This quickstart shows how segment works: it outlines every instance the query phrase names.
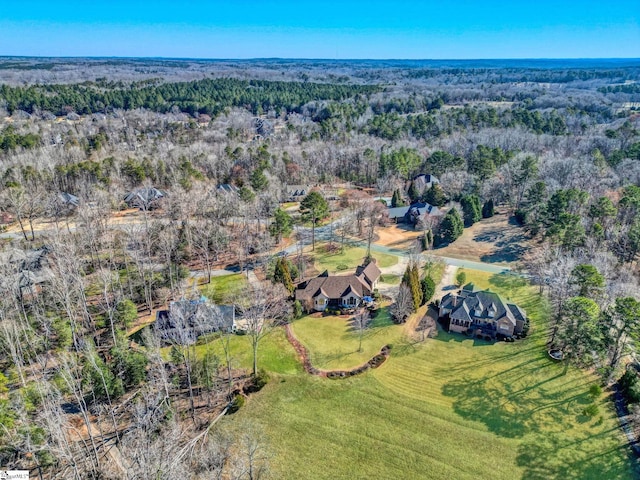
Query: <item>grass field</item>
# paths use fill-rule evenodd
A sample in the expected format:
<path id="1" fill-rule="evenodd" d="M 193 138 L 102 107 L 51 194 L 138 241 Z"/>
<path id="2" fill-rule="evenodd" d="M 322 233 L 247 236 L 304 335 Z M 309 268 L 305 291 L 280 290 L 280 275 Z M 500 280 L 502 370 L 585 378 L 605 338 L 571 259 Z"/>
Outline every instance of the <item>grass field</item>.
<path id="1" fill-rule="evenodd" d="M 321 272 L 328 269 L 330 273 L 341 273 L 352 272 L 358 265 L 362 264 L 366 254 L 366 249 L 359 247 L 352 247 L 346 246 L 342 252 L 338 250 L 334 253 L 326 253 L 325 245 L 317 245 L 315 255 L 315 265 L 317 270 Z M 392 266 L 398 263 L 398 256 L 379 253 L 374 253 L 373 256 L 377 261 L 377 265 L 382 268 Z M 340 270 L 338 266 L 343 266 L 347 268 Z"/>
<path id="2" fill-rule="evenodd" d="M 308 316 L 293 322 L 293 330 L 297 338 L 308 348 L 313 365 L 322 369 L 346 369 L 356 367 L 366 362 L 379 352 L 381 347 L 389 343 L 396 345 L 403 342 L 403 327 L 393 323 L 386 309 L 381 309 L 379 314 L 372 320 L 370 327 L 363 333 L 362 351 L 358 351 L 359 343 L 359 335 L 348 322 L 348 319 L 334 316 L 329 316 L 318 318 Z"/>
<path id="3" fill-rule="evenodd" d="M 244 289 L 248 284 L 245 274 L 238 273 L 234 274 L 219 276 L 215 276 L 211 278 L 211 282 L 200 287 L 202 294 L 217 304 L 223 304 L 232 301 L 234 297 Z"/>
<path id="4" fill-rule="evenodd" d="M 602 397 L 596 400 L 600 412 L 593 419 L 583 415 L 583 409 L 592 402 L 587 390 L 597 379 L 589 373 L 550 362 L 544 349 L 548 304 L 521 280 L 513 276 L 493 275 L 466 270 L 468 280 L 482 288 L 488 287 L 519 303 L 529 314 L 532 326 L 529 338 L 515 343 L 488 343 L 442 332 L 434 339 L 414 345 L 403 342 L 400 327 L 379 324 L 380 338 L 373 334 L 366 349 L 377 349 L 385 343 L 395 343 L 389 360 L 380 368 L 346 380 L 328 380 L 295 372 L 282 360 L 274 366 L 288 374 L 278 375 L 238 413 L 223 420 L 232 424 L 251 422 L 258 424 L 267 436 L 272 456 L 270 463 L 273 479 L 369 478 L 446 479 L 634 479 L 627 448 L 610 404 Z M 307 343 L 315 360 L 330 365 L 358 360 L 344 355 L 353 347 L 351 335 L 333 318 L 303 319 L 294 324 L 296 334 Z M 263 353 L 267 355 L 271 348 L 264 345 Z M 278 333 L 267 340 L 276 342 Z M 273 351 L 286 350 L 275 345 Z"/>
<path id="5" fill-rule="evenodd" d="M 383 283 L 391 285 L 399 285 L 401 281 L 402 277 L 403 276 L 391 274 L 383 274 L 380 279 L 380 282 Z"/>

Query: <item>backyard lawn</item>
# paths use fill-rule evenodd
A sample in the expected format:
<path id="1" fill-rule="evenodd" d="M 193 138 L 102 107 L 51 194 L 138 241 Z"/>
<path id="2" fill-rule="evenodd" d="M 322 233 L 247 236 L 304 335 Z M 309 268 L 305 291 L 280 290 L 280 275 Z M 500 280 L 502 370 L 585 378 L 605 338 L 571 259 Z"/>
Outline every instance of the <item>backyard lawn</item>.
<path id="1" fill-rule="evenodd" d="M 334 252 L 327 252 L 325 243 L 316 247 L 315 256 L 315 265 L 317 270 L 321 272 L 327 270 L 331 273 L 352 273 L 357 266 L 362 264 L 366 254 L 366 249 L 359 247 L 353 247 L 346 246 L 342 252 L 338 249 Z M 374 252 L 373 255 L 377 262 L 377 266 L 381 268 L 393 266 L 398 263 L 398 256 Z"/>
<path id="2" fill-rule="evenodd" d="M 218 304 L 232 303 L 234 298 L 248 285 L 248 282 L 245 275 L 241 273 L 233 274 L 212 277 L 210 283 L 200 286 L 201 293 L 215 303 Z"/>
<path id="3" fill-rule="evenodd" d="M 596 377 L 571 367 L 565 375 L 563 365 L 550 362 L 544 349 L 547 303 L 517 277 L 466 271 L 468 280 L 498 292 L 525 307 L 531 319 L 531 336 L 521 342 L 492 344 L 442 332 L 420 345 L 403 342 L 401 327 L 387 324 L 383 317 L 363 342 L 366 358 L 386 343 L 394 344 L 390 359 L 378 369 L 345 380 L 330 380 L 304 374 L 283 360 L 271 363 L 266 357 L 289 348 L 278 343 L 278 333 L 266 340 L 275 346 L 264 346 L 261 364 L 287 374 L 276 375 L 263 391 L 250 397 L 246 406 L 236 414 L 223 420 L 232 426 L 250 422 L 257 424 L 269 439 L 271 474 L 278 479 L 364 478 L 487 479 L 632 479 L 634 474 L 617 420 L 604 395 L 595 401 L 599 412 L 591 418 L 582 413 L 592 402 L 588 392 Z M 357 335 L 347 331 L 343 320 L 327 317 L 301 319 L 294 324 L 294 332 L 310 349 L 313 360 L 323 367 L 362 363 L 354 353 L 357 348 Z"/>
<path id="4" fill-rule="evenodd" d="M 335 316 L 316 317 L 308 316 L 293 322 L 293 333 L 308 348 L 313 366 L 323 369 L 347 369 L 356 367 L 366 362 L 379 352 L 382 346 L 389 343 L 395 345 L 403 341 L 403 326 L 393 324 L 386 308 L 382 308 L 371 322 L 370 327 L 363 333 L 362 351 L 358 352 L 359 342 L 359 335 L 348 322 L 348 319 Z"/>

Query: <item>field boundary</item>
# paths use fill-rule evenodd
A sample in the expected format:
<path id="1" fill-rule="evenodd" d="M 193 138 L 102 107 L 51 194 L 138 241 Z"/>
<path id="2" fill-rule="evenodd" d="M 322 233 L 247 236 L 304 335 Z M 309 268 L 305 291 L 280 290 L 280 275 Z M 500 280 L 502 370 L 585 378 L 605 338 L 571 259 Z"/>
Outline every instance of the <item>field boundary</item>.
<path id="1" fill-rule="evenodd" d="M 322 377 L 335 379 L 340 378 L 345 378 L 357 375 L 363 373 L 371 368 L 377 368 L 383 364 L 389 356 L 391 347 L 388 345 L 383 346 L 378 353 L 365 363 L 355 368 L 347 370 L 330 370 L 318 369 L 312 365 L 308 349 L 300 342 L 293 332 L 291 324 L 285 325 L 286 337 L 293 347 L 301 360 L 305 371 L 310 374 Z"/>

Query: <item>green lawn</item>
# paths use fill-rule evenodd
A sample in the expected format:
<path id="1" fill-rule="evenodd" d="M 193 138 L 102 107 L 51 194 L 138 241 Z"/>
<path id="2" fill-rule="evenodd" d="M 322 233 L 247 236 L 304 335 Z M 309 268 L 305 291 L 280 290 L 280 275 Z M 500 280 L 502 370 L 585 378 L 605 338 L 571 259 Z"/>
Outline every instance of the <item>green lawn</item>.
<path id="1" fill-rule="evenodd" d="M 352 247 L 346 246 L 341 253 L 339 249 L 334 253 L 326 253 L 325 244 L 316 246 L 315 257 L 315 264 L 318 271 L 329 270 L 330 273 L 351 273 L 359 265 L 361 265 L 366 255 L 366 249 L 359 247 Z M 377 261 L 377 265 L 382 268 L 392 266 L 398 263 L 398 257 L 393 255 L 384 254 L 375 252 L 373 256 Z M 342 269 L 338 267 L 347 267 Z"/>
<path id="2" fill-rule="evenodd" d="M 245 274 L 239 273 L 222 276 L 215 276 L 211 278 L 211 282 L 200 287 L 202 294 L 214 302 L 220 304 L 232 302 L 235 296 L 241 292 L 248 284 Z"/>
<path id="3" fill-rule="evenodd" d="M 552 363 L 545 353 L 545 332 L 548 305 L 534 290 L 513 277 L 484 274 L 466 270 L 468 280 L 481 287 L 488 287 L 521 304 L 528 312 L 532 325 L 530 337 L 520 342 L 492 344 L 442 332 L 423 344 L 410 345 L 402 341 L 400 327 L 379 324 L 380 337 L 375 332 L 365 344 L 367 349 L 377 349 L 385 343 L 395 343 L 390 359 L 380 368 L 346 380 L 328 380 L 301 373 L 276 376 L 261 392 L 250 397 L 245 407 L 223 422 L 238 424 L 246 420 L 257 423 L 267 435 L 272 456 L 270 463 L 273 478 L 286 479 L 362 478 L 455 479 L 634 479 L 626 445 L 611 406 L 603 397 L 598 400 L 599 414 L 593 419 L 583 416 L 582 411 L 591 401 L 587 393 L 596 377 L 571 367 L 565 375 L 563 365 Z M 313 359 L 330 366 L 357 360 L 353 355 L 353 339 L 335 319 L 328 318 L 305 318 L 295 323 L 294 330 L 312 350 Z"/>
<path id="4" fill-rule="evenodd" d="M 359 342 L 359 336 L 349 323 L 349 319 L 332 316 L 317 318 L 308 316 L 294 322 L 293 329 L 296 336 L 308 349 L 314 366 L 324 369 L 346 369 L 356 367 L 366 362 L 379 352 L 380 348 L 386 344 L 390 343 L 395 346 L 403 342 L 403 327 L 399 325 L 394 325 L 386 309 L 381 309 L 379 314 L 372 321 L 369 328 L 364 332 L 362 344 L 362 351 L 358 352 Z"/>
<path id="5" fill-rule="evenodd" d="M 399 285 L 401 281 L 402 277 L 403 276 L 391 274 L 383 274 L 381 277 L 380 282 L 383 283 L 391 285 Z"/>
<path id="6" fill-rule="evenodd" d="M 258 366 L 272 373 L 279 374 L 294 374 L 303 372 L 302 366 L 298 360 L 295 351 L 288 341 L 282 327 L 275 329 L 260 342 L 258 350 Z M 233 368 L 240 368 L 251 369 L 253 356 L 249 337 L 245 335 L 231 335 L 230 340 L 230 348 Z M 199 357 L 211 348 L 220 360 L 221 365 L 224 365 L 224 352 L 220 339 L 215 339 L 207 343 L 196 345 L 196 352 Z M 171 347 L 164 347 L 160 350 L 164 358 L 169 358 Z"/>

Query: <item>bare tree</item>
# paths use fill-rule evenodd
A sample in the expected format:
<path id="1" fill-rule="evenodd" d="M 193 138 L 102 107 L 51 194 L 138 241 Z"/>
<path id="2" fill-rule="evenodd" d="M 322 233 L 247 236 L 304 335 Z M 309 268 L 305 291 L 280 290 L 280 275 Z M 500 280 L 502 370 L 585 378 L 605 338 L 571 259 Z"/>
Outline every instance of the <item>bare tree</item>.
<path id="1" fill-rule="evenodd" d="M 368 327 L 371 319 L 370 312 L 365 308 L 360 308 L 354 315 L 352 324 L 354 328 L 358 334 L 359 343 L 358 352 L 362 352 L 362 342 L 364 334 Z"/>
<path id="2" fill-rule="evenodd" d="M 258 351 L 259 345 L 263 338 L 271 332 L 272 328 L 289 318 L 290 306 L 287 301 L 289 293 L 282 284 L 263 283 L 251 283 L 240 296 L 240 303 L 236 306 L 242 313 L 241 321 L 249 336 L 253 355 L 252 370 L 253 376 L 258 374 Z"/>
<path id="3" fill-rule="evenodd" d="M 404 323 L 413 310 L 413 297 L 410 288 L 406 285 L 402 284 L 399 288 L 395 301 L 390 307 L 390 312 L 397 323 Z"/>

